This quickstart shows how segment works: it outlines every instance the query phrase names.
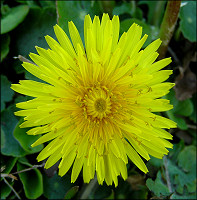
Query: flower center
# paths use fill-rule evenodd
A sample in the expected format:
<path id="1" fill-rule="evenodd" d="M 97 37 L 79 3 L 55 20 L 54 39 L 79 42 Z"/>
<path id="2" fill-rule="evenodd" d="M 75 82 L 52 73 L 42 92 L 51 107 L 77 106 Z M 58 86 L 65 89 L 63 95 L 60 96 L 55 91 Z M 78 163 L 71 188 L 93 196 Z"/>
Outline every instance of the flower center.
<path id="1" fill-rule="evenodd" d="M 96 111 L 101 113 L 105 111 L 106 109 L 106 105 L 107 107 L 106 102 L 104 99 L 100 98 L 96 100 L 94 104 L 95 108 Z"/>

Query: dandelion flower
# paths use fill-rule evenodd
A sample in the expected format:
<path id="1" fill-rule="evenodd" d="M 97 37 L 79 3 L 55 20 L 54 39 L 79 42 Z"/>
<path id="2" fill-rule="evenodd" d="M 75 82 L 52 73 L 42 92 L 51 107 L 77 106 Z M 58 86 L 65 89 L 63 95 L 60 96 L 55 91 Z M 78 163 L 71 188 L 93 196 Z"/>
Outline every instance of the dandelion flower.
<path id="1" fill-rule="evenodd" d="M 172 148 L 172 144 L 165 139 L 172 139 L 171 135 L 165 129 L 177 127 L 175 122 L 154 113 L 173 109 L 168 100 L 159 98 L 168 93 L 174 84 L 166 81 L 173 70 L 160 70 L 171 62 L 170 57 L 156 62 L 155 61 L 158 56 L 157 50 L 161 43 L 160 38 L 153 42 L 143 50 L 140 50 L 147 38 L 146 34 L 142 37 L 142 27 L 134 23 L 119 39 L 119 18 L 115 15 L 111 21 L 108 14 L 103 14 L 101 23 L 97 15 L 92 22 L 89 15 L 85 15 L 84 28 L 84 46 L 78 31 L 73 22 L 68 23 L 71 42 L 65 32 L 56 24 L 54 29 L 58 42 L 49 36 L 45 37 L 50 49 L 36 48 L 39 55 L 30 53 L 31 58 L 36 64 L 24 62 L 22 67 L 46 83 L 29 80 L 22 80 L 17 84 L 11 85 L 12 89 L 19 93 L 34 97 L 34 99 L 24 102 L 18 103 L 17 107 L 23 109 L 14 113 L 18 116 L 24 116 L 24 121 L 20 127 L 33 127 L 26 134 L 33 135 L 44 134 L 31 146 L 33 147 L 46 142 L 50 142 L 38 155 L 37 160 L 41 161 L 48 158 L 44 168 L 50 168 L 60 159 L 59 175 L 63 176 L 72 166 L 71 182 L 75 182 L 81 170 L 86 184 L 97 175 L 98 183 L 102 185 L 105 180 L 107 185 L 118 184 L 118 175 L 122 175 L 123 180 L 127 179 L 127 168 L 128 158 L 143 172 L 147 174 L 148 170 L 141 157 L 149 161 L 150 155 L 160 159 L 169 151 L 165 148 Z"/>

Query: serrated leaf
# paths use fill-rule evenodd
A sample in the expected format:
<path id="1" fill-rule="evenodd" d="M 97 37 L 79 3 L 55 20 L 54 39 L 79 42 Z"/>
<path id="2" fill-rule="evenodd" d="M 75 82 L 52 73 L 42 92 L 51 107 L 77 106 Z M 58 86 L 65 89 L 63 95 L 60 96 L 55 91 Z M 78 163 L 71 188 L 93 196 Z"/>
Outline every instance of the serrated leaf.
<path id="1" fill-rule="evenodd" d="M 31 170 L 26 172 L 20 173 L 18 174 L 23 185 L 24 190 L 25 194 L 25 196 L 29 199 L 36 199 L 40 196 L 42 195 L 43 191 L 43 182 L 42 175 L 38 169 L 33 169 Z M 17 163 L 17 171 L 19 171 L 30 167 L 27 167 L 24 165 L 20 163 Z"/>
<path id="2" fill-rule="evenodd" d="M 8 80 L 6 76 L 2 75 L 1 76 L 1 111 L 5 109 L 5 102 L 7 102 L 11 101 L 14 94 L 14 91 L 10 88 L 11 84 L 9 80 Z"/>
<path id="3" fill-rule="evenodd" d="M 10 9 L 9 13 L 2 17 L 1 24 L 1 34 L 4 34 L 12 30 L 18 26 L 25 18 L 29 11 L 29 7 L 26 5 L 21 5 L 14 7 Z"/>
<path id="4" fill-rule="evenodd" d="M 1 36 L 1 63 L 5 57 L 6 57 L 9 52 L 10 37 L 8 34 L 5 34 Z"/>
<path id="5" fill-rule="evenodd" d="M 62 177 L 61 177 L 56 174 L 54 176 L 50 178 L 45 175 L 43 177 L 44 192 L 44 196 L 49 199 L 62 199 L 66 196 L 65 195 L 73 185 L 74 184 L 71 184 L 70 176 L 67 174 Z"/>
<path id="6" fill-rule="evenodd" d="M 14 115 L 15 107 L 16 106 L 12 105 L 2 112 L 1 119 L 1 125 L 3 132 L 2 132 L 4 140 L 3 142 L 4 142 L 1 147 L 1 153 L 4 155 L 16 157 L 21 157 L 25 155 L 26 155 L 26 153 L 20 145 L 18 141 L 14 138 L 13 133 L 13 132 L 15 128 L 18 123 L 18 119 Z"/>
<path id="7" fill-rule="evenodd" d="M 161 177 L 161 173 L 160 170 L 157 174 L 157 176 L 154 182 L 152 179 L 148 178 L 146 182 L 146 184 L 149 189 L 150 190 L 158 197 L 162 196 L 166 196 L 170 195 L 169 189 L 168 188 L 163 182 Z"/>
<path id="8" fill-rule="evenodd" d="M 41 151 L 44 146 L 43 144 L 37 146 L 33 148 L 31 147 L 31 143 L 32 144 L 41 136 L 37 135 L 38 136 L 27 135 L 26 132 L 30 129 L 28 128 L 20 128 L 19 126 L 23 121 L 23 119 L 21 119 L 17 125 L 15 129 L 13 134 L 16 139 L 27 153 L 27 154 L 31 154 Z"/>
<path id="9" fill-rule="evenodd" d="M 196 1 L 183 1 L 184 5 L 180 8 L 180 20 L 181 18 L 180 24 L 180 28 L 185 38 L 191 41 L 191 42 L 195 42 L 197 41 L 196 36 L 196 5 Z"/>

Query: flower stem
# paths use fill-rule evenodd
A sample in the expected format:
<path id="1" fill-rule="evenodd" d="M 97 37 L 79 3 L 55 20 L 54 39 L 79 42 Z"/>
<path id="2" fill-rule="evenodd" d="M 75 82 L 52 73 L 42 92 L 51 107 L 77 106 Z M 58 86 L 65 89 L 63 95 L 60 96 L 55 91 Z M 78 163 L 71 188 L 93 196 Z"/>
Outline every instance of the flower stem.
<path id="1" fill-rule="evenodd" d="M 164 58 L 170 41 L 173 34 L 178 17 L 178 15 L 180 8 L 181 1 L 179 0 L 169 0 L 167 4 L 166 10 L 164 16 L 160 29 L 160 39 L 162 40 L 162 44 L 159 49 L 158 51 L 159 55 L 159 58 L 157 59 L 161 59 Z"/>

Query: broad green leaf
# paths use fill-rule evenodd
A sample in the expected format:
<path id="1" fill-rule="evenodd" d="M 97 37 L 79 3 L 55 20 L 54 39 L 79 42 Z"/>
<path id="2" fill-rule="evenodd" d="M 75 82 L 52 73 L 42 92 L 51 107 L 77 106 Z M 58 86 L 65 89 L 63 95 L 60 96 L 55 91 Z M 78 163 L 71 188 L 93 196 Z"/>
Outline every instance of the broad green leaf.
<path id="1" fill-rule="evenodd" d="M 10 37 L 8 34 L 5 34 L 1 36 L 1 63 L 5 57 L 6 57 L 9 52 Z"/>
<path id="2" fill-rule="evenodd" d="M 64 198 L 65 199 L 70 199 L 74 197 L 77 193 L 79 189 L 79 186 L 73 186 L 73 187 L 69 189 Z"/>
<path id="3" fill-rule="evenodd" d="M 180 24 L 180 28 L 185 38 L 191 41 L 191 42 L 195 42 L 197 41 L 196 36 L 196 20 L 197 16 L 196 15 L 196 1 L 183 1 L 183 4 L 181 8 L 180 9 L 180 20 L 181 18 Z"/>
<path id="4" fill-rule="evenodd" d="M 26 153 L 20 145 L 18 141 L 14 138 L 13 133 L 15 128 L 18 123 L 18 121 L 17 117 L 13 114 L 16 110 L 14 105 L 12 105 L 2 112 L 1 119 L 1 126 L 3 131 L 2 134 L 4 139 L 4 143 L 1 146 L 1 153 L 4 155 L 17 157 L 21 157 L 25 155 L 26 155 Z"/>
<path id="5" fill-rule="evenodd" d="M 26 172 L 20 173 L 18 174 L 21 181 L 22 182 L 25 193 L 25 196 L 29 199 L 36 199 L 42 195 L 43 191 L 43 180 L 42 175 L 38 169 L 33 169 L 31 170 Z M 25 169 L 30 167 L 28 165 L 24 165 L 20 163 L 17 163 L 17 171 L 18 171 Z"/>
<path id="6" fill-rule="evenodd" d="M 158 197 L 162 196 L 166 196 L 170 195 L 169 189 L 168 188 L 163 182 L 161 177 L 161 173 L 160 170 L 157 174 L 157 176 L 154 182 L 152 179 L 148 178 L 146 182 L 146 184 L 149 189 L 150 190 Z"/>
<path id="7" fill-rule="evenodd" d="M 1 24 L 1 34 L 7 33 L 8 32 L 12 30 L 18 26 L 25 18 L 28 13 L 29 9 L 30 8 L 26 5 L 21 5 L 11 8 L 8 14 L 2 17 Z"/>
<path id="8" fill-rule="evenodd" d="M 14 91 L 10 88 L 11 84 L 7 78 L 6 76 L 2 75 L 1 76 L 1 111 L 5 109 L 5 102 L 7 102 L 11 101 L 14 94 Z"/>
<path id="9" fill-rule="evenodd" d="M 135 18 L 130 18 L 132 19 L 127 19 L 122 21 L 120 24 L 120 35 L 121 35 L 128 30 L 133 23 L 135 23 L 141 26 L 142 26 L 143 30 L 142 28 L 142 37 L 145 33 L 146 35 L 147 33 L 148 37 L 144 45 L 143 44 L 143 48 L 144 48 L 149 44 L 151 43 L 154 38 L 155 40 L 155 37 L 157 37 L 156 33 L 159 33 L 157 32 L 155 27 L 152 27 L 144 22 L 140 20 Z M 151 33 L 154 32 L 154 34 Z"/>
<path id="10" fill-rule="evenodd" d="M 53 26 L 57 23 L 56 18 L 56 12 L 55 8 L 33 8 L 31 9 L 30 9 L 29 13 L 21 25 L 20 25 L 15 29 L 15 33 L 16 37 L 14 42 L 13 40 L 13 46 L 14 50 L 16 53 L 16 55 L 21 55 L 25 57 L 27 57 L 28 56 L 30 52 L 35 53 L 36 53 L 35 45 L 36 46 L 37 46 L 48 49 L 49 48 L 45 40 L 44 36 L 49 35 L 55 39 L 55 35 L 53 30 Z"/>
<path id="11" fill-rule="evenodd" d="M 43 177 L 44 192 L 44 196 L 49 199 L 63 199 L 68 191 L 69 191 L 72 186 L 73 188 L 73 184 L 71 184 L 70 176 L 67 174 L 62 177 L 61 177 L 56 174 L 52 177 L 50 177 L 50 178 L 45 175 Z"/>
<path id="12" fill-rule="evenodd" d="M 99 5 L 97 1 L 57 1 L 57 7 L 58 19 L 58 23 L 64 30 L 67 34 L 68 36 L 68 23 L 69 21 L 73 21 L 73 22 L 77 28 L 83 41 L 84 25 L 84 21 L 85 15 L 90 14 L 90 15 L 93 20 L 94 15 L 98 15 L 100 14 L 100 10 Z"/>
<path id="13" fill-rule="evenodd" d="M 41 151 L 44 146 L 43 144 L 37 146 L 33 148 L 31 147 L 31 143 L 32 144 L 38 139 L 39 139 L 40 136 L 38 135 L 34 136 L 30 135 L 27 135 L 26 132 L 30 129 L 28 128 L 20 128 L 19 126 L 23 121 L 23 119 L 21 119 L 17 125 L 15 129 L 13 134 L 16 139 L 27 153 L 30 154 L 31 154 Z"/>

